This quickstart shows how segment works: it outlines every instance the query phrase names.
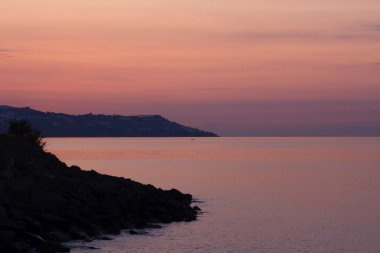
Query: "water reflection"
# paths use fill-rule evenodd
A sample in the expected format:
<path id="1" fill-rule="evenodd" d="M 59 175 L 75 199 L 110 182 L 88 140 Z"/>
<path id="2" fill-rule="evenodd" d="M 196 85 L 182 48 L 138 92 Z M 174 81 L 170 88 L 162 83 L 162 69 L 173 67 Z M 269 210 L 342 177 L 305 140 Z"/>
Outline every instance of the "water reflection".
<path id="1" fill-rule="evenodd" d="M 207 212 L 196 222 L 192 223 L 168 225 L 165 229 L 149 231 L 153 236 L 134 237 L 125 234 L 110 242 L 95 242 L 91 244 L 102 248 L 96 252 L 125 252 L 125 248 L 132 252 L 376 252 L 380 247 L 378 239 L 380 235 L 380 198 L 380 138 L 219 138 L 215 139 L 163 138 L 91 138 L 57 139 L 48 139 L 48 149 L 69 164 L 76 164 L 86 169 L 95 169 L 102 173 L 127 177 L 145 183 L 150 183 L 163 188 L 176 188 L 192 194 L 205 202 L 199 205 Z M 88 252 L 84 249 L 78 249 L 73 252 Z"/>

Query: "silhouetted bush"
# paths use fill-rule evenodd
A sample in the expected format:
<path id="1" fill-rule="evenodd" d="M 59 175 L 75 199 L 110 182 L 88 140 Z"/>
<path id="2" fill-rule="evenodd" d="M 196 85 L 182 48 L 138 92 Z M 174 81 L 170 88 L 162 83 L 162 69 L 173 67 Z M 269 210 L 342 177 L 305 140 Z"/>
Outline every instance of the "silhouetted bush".
<path id="1" fill-rule="evenodd" d="M 43 149 L 45 147 L 46 143 L 41 136 L 39 131 L 32 128 L 32 127 L 28 120 L 13 120 L 9 122 L 8 133 L 9 135 L 19 137 L 36 144 L 41 148 Z"/>

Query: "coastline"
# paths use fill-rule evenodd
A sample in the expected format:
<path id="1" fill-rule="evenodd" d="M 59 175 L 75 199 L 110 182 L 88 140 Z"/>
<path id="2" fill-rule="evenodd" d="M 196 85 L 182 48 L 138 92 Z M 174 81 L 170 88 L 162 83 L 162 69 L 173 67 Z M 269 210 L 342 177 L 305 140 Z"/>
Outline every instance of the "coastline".
<path id="1" fill-rule="evenodd" d="M 144 185 L 125 178 L 103 175 L 93 171 L 85 171 L 76 166 L 69 167 L 52 154 L 44 151 L 40 146 L 22 137 L 6 135 L 0 135 L 0 185 L 1 189 L 0 206 L 0 251 L 11 252 L 27 252 L 31 250 L 42 253 L 59 252 L 67 252 L 71 250 L 62 244 L 71 240 L 84 240 L 101 239 L 108 240 L 107 234 L 119 234 L 121 230 L 128 229 L 131 234 L 138 234 L 134 229 L 151 228 L 160 228 L 156 223 L 165 223 L 196 220 L 199 208 L 191 206 L 192 200 L 192 195 L 182 193 L 175 189 L 163 190 L 150 185 Z"/>

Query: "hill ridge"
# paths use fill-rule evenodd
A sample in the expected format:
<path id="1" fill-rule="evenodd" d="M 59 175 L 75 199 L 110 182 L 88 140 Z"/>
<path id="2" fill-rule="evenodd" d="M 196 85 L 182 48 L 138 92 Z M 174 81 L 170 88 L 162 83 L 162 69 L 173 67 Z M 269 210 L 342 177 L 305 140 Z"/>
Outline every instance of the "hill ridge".
<path id="1" fill-rule="evenodd" d="M 6 105 L 0 105 L 0 132 L 5 132 L 7 128 L 9 121 L 15 119 L 25 119 L 30 121 L 32 125 L 38 129 L 44 137 L 217 137 L 214 133 L 182 125 L 178 123 L 171 121 L 160 115 L 138 115 L 126 116 L 117 114 L 113 115 L 99 114 L 90 113 L 74 115 L 56 112 L 44 112 L 36 110 L 30 107 L 14 107 Z"/>

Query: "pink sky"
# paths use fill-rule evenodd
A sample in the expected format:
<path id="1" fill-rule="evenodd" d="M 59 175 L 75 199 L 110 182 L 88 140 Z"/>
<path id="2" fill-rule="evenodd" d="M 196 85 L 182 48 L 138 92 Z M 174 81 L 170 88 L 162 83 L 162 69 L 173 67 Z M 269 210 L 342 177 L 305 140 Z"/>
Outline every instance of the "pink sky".
<path id="1" fill-rule="evenodd" d="M 46 111 L 73 113 L 159 114 L 188 125 L 215 131 L 223 135 L 269 135 L 279 133 L 284 129 L 290 133 L 320 133 L 328 129 L 342 129 L 348 133 L 380 131 L 380 0 L 321 0 L 312 2 L 303 0 L 268 0 L 262 1 L 240 0 L 233 1 L 221 0 L 159 0 L 153 1 L 105 0 L 3 0 L 0 7 L 0 104 L 27 106 Z"/>

